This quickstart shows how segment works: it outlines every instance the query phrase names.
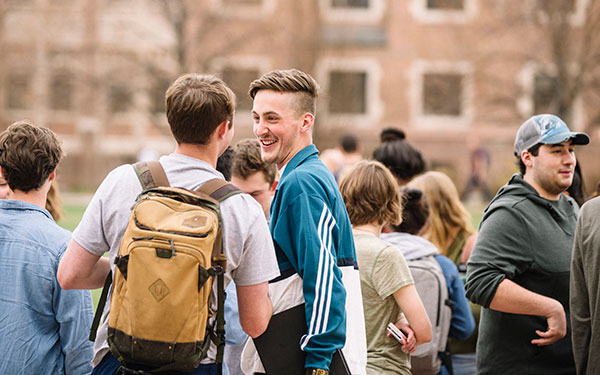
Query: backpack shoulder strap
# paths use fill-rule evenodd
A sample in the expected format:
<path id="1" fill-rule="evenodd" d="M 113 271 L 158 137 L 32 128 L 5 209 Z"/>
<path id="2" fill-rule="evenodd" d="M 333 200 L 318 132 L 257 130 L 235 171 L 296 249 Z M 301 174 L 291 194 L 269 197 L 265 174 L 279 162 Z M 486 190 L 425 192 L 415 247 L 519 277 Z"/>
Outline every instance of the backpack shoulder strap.
<path id="1" fill-rule="evenodd" d="M 230 197 L 237 194 L 242 193 L 241 190 L 234 185 L 222 179 L 218 178 L 215 178 L 208 181 L 198 188 L 196 191 L 204 193 L 208 195 L 219 202 L 221 202 Z"/>
<path id="2" fill-rule="evenodd" d="M 161 186 L 166 187 L 170 186 L 168 179 L 164 170 L 162 166 L 159 161 L 141 161 L 133 164 L 134 169 L 143 189 L 144 190 Z"/>
<path id="3" fill-rule="evenodd" d="M 219 371 L 222 367 L 225 342 L 224 302 L 226 297 L 224 290 L 224 276 L 226 265 L 226 257 L 223 252 L 222 245 L 222 229 L 220 225 L 213 249 L 212 257 L 213 263 L 221 267 L 221 271 L 217 275 L 217 310 L 214 331 L 211 337 L 212 341 L 217 345 L 217 350 L 216 361 Z M 195 191 L 206 194 L 220 203 L 232 196 L 241 193 L 241 190 L 234 185 L 220 178 L 215 178 L 206 182 Z M 219 212 L 219 222 L 221 220 Z"/>

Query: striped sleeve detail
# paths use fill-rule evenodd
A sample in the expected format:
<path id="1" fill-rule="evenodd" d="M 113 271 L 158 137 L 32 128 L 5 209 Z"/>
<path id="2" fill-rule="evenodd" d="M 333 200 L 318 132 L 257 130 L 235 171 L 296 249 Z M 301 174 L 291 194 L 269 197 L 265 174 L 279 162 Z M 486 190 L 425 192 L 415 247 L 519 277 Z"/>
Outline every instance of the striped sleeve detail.
<path id="1" fill-rule="evenodd" d="M 318 234 L 320 245 L 318 268 L 317 276 L 315 284 L 315 297 L 313 301 L 311 318 L 307 334 L 303 338 L 301 345 L 302 351 L 314 335 L 322 334 L 326 331 L 328 322 L 334 275 L 333 269 L 335 260 L 331 252 L 332 234 L 332 230 L 336 223 L 334 217 L 324 203 L 318 226 Z"/>

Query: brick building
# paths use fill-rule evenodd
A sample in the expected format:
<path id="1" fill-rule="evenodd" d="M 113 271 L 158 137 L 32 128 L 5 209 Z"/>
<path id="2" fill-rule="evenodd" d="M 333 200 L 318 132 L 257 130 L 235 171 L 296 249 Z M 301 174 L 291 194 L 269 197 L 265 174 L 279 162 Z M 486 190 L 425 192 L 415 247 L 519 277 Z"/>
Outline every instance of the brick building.
<path id="1" fill-rule="evenodd" d="M 588 191 L 600 176 L 591 166 L 599 154 L 599 113 L 594 104 L 600 91 L 595 86 L 598 73 L 594 56 L 599 51 L 595 20 L 597 0 L 231 0 L 4 0 L 2 14 L 0 72 L 0 128 L 23 117 L 52 128 L 63 138 L 69 156 L 61 170 L 61 182 L 70 186 L 95 187 L 109 169 L 122 162 L 133 161 L 143 148 L 166 154 L 173 148 L 163 111 L 164 90 L 179 73 L 187 71 L 209 72 L 223 77 L 238 95 L 235 140 L 252 136 L 251 103 L 245 92 L 251 80 L 272 69 L 295 67 L 311 73 L 322 86 L 314 138 L 320 149 L 334 146 L 341 133 L 352 132 L 360 136 L 367 157 L 377 145 L 379 131 L 385 127 L 399 127 L 424 154 L 431 167 L 443 169 L 453 177 L 460 190 L 469 172 L 469 141 L 475 138 L 493 154 L 489 184 L 498 188 L 516 169 L 511 149 L 517 127 L 531 114 L 546 112 L 562 114 L 573 129 L 590 132 L 593 144 L 577 153 L 587 179 Z"/>

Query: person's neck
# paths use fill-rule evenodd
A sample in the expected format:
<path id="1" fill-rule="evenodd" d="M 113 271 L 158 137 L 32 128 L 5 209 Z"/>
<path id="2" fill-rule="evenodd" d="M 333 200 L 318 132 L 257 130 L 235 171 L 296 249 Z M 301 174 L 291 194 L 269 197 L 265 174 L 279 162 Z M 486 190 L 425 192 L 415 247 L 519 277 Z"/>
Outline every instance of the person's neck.
<path id="1" fill-rule="evenodd" d="M 353 232 L 354 232 L 358 234 L 370 234 L 376 237 L 379 237 L 381 233 L 382 227 L 382 225 L 371 223 L 373 224 L 354 225 L 352 226 Z"/>
<path id="2" fill-rule="evenodd" d="M 48 188 L 45 187 L 47 186 L 43 186 L 37 190 L 32 190 L 28 192 L 24 192 L 19 190 L 15 190 L 11 193 L 10 200 L 16 200 L 35 205 L 44 208 L 46 203 Z"/>
<path id="3" fill-rule="evenodd" d="M 532 186 L 541 197 L 547 199 L 547 200 L 558 201 L 560 198 L 560 194 L 562 193 L 554 194 L 544 189 L 537 183 L 536 182 L 532 175 L 532 173 L 525 173 L 527 174 L 523 175 L 523 180 L 525 181 Z"/>
<path id="4" fill-rule="evenodd" d="M 187 156 L 204 161 L 208 163 L 214 168 L 216 168 L 217 160 L 219 155 L 219 151 L 215 143 L 211 143 L 206 145 L 183 143 L 181 143 L 176 146 L 175 153 Z"/>
<path id="5" fill-rule="evenodd" d="M 300 140 L 289 154 L 287 158 L 280 163 L 276 164 L 278 171 L 285 167 L 298 153 L 307 147 L 314 144 L 312 142 L 312 137 L 308 136 L 305 136 Z"/>

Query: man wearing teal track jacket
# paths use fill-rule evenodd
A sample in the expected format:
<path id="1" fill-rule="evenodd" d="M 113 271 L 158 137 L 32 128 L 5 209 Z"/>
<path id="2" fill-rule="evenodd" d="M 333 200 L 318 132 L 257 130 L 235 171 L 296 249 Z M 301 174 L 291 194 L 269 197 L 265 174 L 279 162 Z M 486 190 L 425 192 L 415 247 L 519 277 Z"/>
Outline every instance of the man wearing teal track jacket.
<path id="1" fill-rule="evenodd" d="M 297 284 L 298 294 L 304 298 L 306 316 L 307 334 L 303 336 L 299 345 L 306 354 L 306 374 L 327 374 L 333 353 L 342 347 L 352 374 L 365 374 L 366 344 L 359 275 L 350 221 L 333 175 L 318 158 L 318 151 L 312 143 L 312 133 L 318 84 L 307 74 L 294 69 L 268 73 L 251 83 L 249 92 L 253 100 L 254 132 L 261 144 L 261 155 L 266 162 L 275 162 L 281 176 L 270 211 L 271 219 L 270 226 L 281 274 L 274 284 Z M 286 309 L 303 302 L 289 300 L 293 293 L 286 293 Z M 274 313 L 283 310 L 274 299 Z"/>

